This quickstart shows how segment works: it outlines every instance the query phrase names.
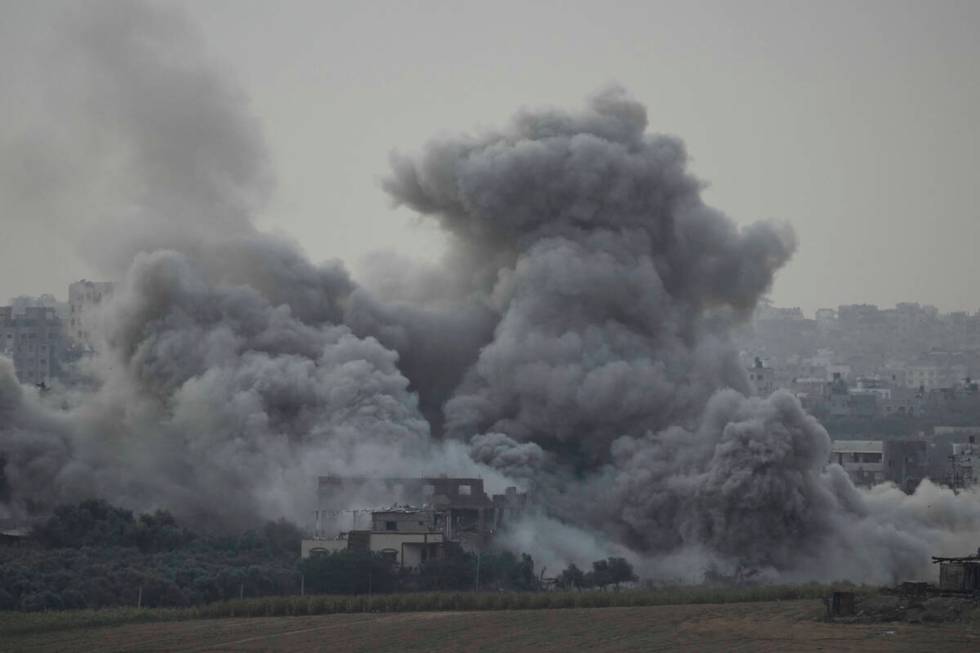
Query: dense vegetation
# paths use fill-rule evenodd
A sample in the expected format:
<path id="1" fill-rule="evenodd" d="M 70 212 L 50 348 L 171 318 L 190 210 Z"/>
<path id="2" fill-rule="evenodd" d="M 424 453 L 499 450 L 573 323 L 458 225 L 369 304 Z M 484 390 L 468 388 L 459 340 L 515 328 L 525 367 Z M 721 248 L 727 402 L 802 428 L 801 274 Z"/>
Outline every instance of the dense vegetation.
<path id="1" fill-rule="evenodd" d="M 620 557 L 613 557 L 593 562 L 591 571 L 584 572 L 572 563 L 562 573 L 557 580 L 558 586 L 565 590 L 598 588 L 603 589 L 610 585 L 618 586 L 622 583 L 636 582 L 638 579 L 628 561 Z"/>
<path id="2" fill-rule="evenodd" d="M 405 573 L 376 553 L 346 551 L 299 560 L 301 531 L 282 520 L 235 536 L 200 535 L 183 527 L 167 512 L 137 515 L 98 500 L 60 508 L 35 531 L 33 541 L 21 547 L 0 548 L 0 609 L 29 611 L 126 606 L 159 607 L 189 607 L 233 599 L 306 594 L 371 595 L 411 591 L 534 591 L 543 587 L 530 556 L 495 550 L 477 555 L 454 547 L 444 559 L 427 561 L 417 573 Z M 637 580 L 630 565 L 620 557 L 596 562 L 588 573 L 571 566 L 558 579 L 564 589 L 599 588 Z"/>
<path id="3" fill-rule="evenodd" d="M 134 516 L 131 512 L 110 506 L 103 501 L 89 501 L 61 508 L 35 531 L 35 541 L 24 546 L 0 549 L 0 609 L 36 610 L 112 606 L 188 606 L 239 597 L 298 592 L 299 579 L 296 567 L 301 535 L 296 527 L 284 522 L 270 522 L 262 528 L 235 536 L 201 536 L 179 526 L 166 511 Z"/>

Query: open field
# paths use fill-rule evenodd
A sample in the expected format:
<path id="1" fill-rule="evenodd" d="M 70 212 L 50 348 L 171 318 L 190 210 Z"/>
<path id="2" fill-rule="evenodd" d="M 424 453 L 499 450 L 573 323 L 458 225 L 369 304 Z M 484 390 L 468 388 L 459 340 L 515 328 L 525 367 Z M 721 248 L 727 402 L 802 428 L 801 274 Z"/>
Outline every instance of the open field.
<path id="1" fill-rule="evenodd" d="M 343 614 L 304 616 L 208 619 L 93 627 L 64 628 L 53 631 L 3 635 L 0 646 L 4 651 L 287 651 L 328 650 L 332 652 L 379 651 L 626 651 L 698 650 L 703 651 L 980 651 L 980 623 L 975 619 L 963 623 L 934 625 L 906 624 L 832 624 L 819 621 L 824 609 L 819 599 L 772 602 L 569 609 Z"/>
<path id="2" fill-rule="evenodd" d="M 706 586 L 673 586 L 654 589 L 601 592 L 445 592 L 355 595 L 270 596 L 251 599 L 238 599 L 185 608 L 158 608 L 150 609 L 120 608 L 70 610 L 26 613 L 0 610 L 0 636 L 97 626 L 114 626 L 132 623 L 183 621 L 197 619 L 368 613 L 546 609 L 565 608 L 641 607 L 659 605 L 780 601 L 823 597 L 833 590 L 833 586 L 809 584 L 792 586 L 718 587 Z M 875 588 L 850 586 L 846 589 L 865 594 L 875 593 Z"/>

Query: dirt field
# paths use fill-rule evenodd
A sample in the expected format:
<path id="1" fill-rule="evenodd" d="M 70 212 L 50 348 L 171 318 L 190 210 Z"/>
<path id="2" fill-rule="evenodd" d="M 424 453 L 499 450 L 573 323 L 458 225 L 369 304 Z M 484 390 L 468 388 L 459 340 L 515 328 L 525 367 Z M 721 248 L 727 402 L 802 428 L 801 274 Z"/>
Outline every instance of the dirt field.
<path id="1" fill-rule="evenodd" d="M 338 615 L 205 620 L 70 630 L 5 638 L 0 644 L 1 651 L 323 651 L 337 652 L 412 651 L 669 651 L 980 651 L 980 625 L 976 622 L 934 625 L 906 624 L 829 624 L 818 621 L 824 609 L 820 601 L 788 601 L 784 602 L 627 608 Z"/>

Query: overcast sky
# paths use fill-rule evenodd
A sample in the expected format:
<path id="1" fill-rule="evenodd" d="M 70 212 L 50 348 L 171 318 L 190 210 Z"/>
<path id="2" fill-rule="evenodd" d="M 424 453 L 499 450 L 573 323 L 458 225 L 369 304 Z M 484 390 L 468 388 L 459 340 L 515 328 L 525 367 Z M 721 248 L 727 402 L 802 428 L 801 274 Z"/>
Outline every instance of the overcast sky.
<path id="1" fill-rule="evenodd" d="M 377 249 L 393 249 L 414 257 L 437 258 L 442 248 L 439 233 L 404 210 L 393 210 L 378 185 L 392 149 L 414 150 L 432 135 L 500 124 L 520 106 L 549 104 L 577 108 L 585 96 L 610 82 L 619 82 L 648 107 L 652 131 L 676 134 L 686 140 L 694 173 L 709 184 L 704 198 L 744 225 L 759 219 L 786 220 L 796 228 L 800 251 L 779 276 L 771 296 L 776 303 L 813 309 L 842 303 L 916 301 L 975 312 L 980 306 L 980 209 L 980 73 L 980 2 L 728 2 L 459 2 L 288 2 L 194 0 L 179 3 L 200 31 L 208 51 L 242 87 L 264 129 L 277 179 L 273 202 L 260 220 L 263 226 L 293 235 L 314 259 L 341 258 L 356 272 L 360 258 Z M 54 228 L 37 219 L 31 228 L 10 228 L 17 205 L 0 195 L 0 301 L 15 294 L 50 292 L 64 298 L 68 281 L 93 274 Z M 17 91 L 0 76 L 0 111 Z"/>

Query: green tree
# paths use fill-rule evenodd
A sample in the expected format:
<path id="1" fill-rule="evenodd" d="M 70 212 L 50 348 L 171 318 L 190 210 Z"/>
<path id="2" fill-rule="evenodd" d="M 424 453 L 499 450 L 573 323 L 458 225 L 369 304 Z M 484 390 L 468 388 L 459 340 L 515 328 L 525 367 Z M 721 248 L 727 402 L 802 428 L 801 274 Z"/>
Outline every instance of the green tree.
<path id="1" fill-rule="evenodd" d="M 582 589 L 585 585 L 585 573 L 573 563 L 572 563 L 561 573 L 557 580 L 558 586 L 565 590 L 574 589 Z"/>
<path id="2" fill-rule="evenodd" d="M 632 565 L 625 559 L 621 557 L 610 557 L 607 561 L 607 565 L 610 581 L 618 586 L 620 583 L 629 582 L 635 582 L 639 579 L 634 572 Z"/>
<path id="3" fill-rule="evenodd" d="M 314 555 L 300 562 L 299 569 L 304 576 L 306 589 L 313 593 L 352 594 L 385 593 L 395 591 L 397 587 L 397 578 L 392 562 L 378 553 L 355 551 L 338 551 L 331 553 Z"/>

